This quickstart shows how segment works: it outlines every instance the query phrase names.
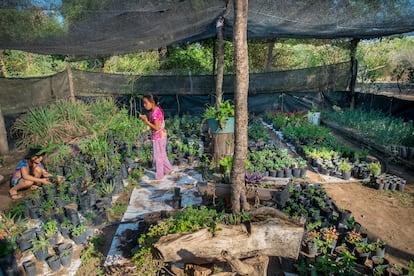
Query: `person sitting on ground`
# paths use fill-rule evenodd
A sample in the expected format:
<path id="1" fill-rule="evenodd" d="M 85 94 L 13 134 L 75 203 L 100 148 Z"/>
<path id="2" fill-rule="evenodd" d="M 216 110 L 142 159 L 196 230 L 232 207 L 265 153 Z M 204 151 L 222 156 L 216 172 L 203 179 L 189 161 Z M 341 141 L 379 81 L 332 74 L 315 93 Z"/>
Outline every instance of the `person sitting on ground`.
<path id="1" fill-rule="evenodd" d="M 30 148 L 24 159 L 19 161 L 17 165 L 10 181 L 10 185 L 9 196 L 13 199 L 19 199 L 23 196 L 18 195 L 18 191 L 29 187 L 33 190 L 39 187 L 38 185 L 45 184 L 51 184 L 48 178 L 52 176 L 51 174 L 46 171 L 42 163 L 41 164 L 45 153 L 41 153 L 41 149 Z M 58 177 L 59 180 L 62 179 Z"/>

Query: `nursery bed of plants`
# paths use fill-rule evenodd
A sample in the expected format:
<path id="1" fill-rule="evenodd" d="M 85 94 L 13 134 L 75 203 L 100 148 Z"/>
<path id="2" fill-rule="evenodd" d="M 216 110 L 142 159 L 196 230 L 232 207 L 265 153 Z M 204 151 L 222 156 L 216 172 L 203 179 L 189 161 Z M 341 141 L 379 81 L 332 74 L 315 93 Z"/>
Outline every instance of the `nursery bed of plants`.
<path id="1" fill-rule="evenodd" d="M 276 130 L 280 131 L 282 139 L 288 143 L 292 144 L 296 151 L 314 168 L 321 174 L 342 178 L 348 180 L 352 177 L 361 180 L 367 180 L 371 182 L 372 187 L 379 189 L 383 188 L 383 185 L 379 185 L 379 182 L 384 182 L 380 179 L 392 179 L 389 177 L 381 176 L 377 181 L 377 176 L 381 175 L 382 169 L 380 162 L 368 158 L 368 150 L 359 150 L 350 147 L 337 140 L 329 128 L 311 123 L 304 114 L 299 112 L 286 113 L 280 112 L 266 112 L 264 116 L 264 121 L 270 125 Z M 399 178 L 397 182 L 397 187 L 393 186 L 393 190 L 398 189 L 403 192 L 406 183 L 404 179 Z"/>
<path id="2" fill-rule="evenodd" d="M 404 159 L 410 160 L 414 159 L 414 126 L 412 121 L 405 122 L 402 118 L 395 117 L 387 115 L 377 110 L 366 111 L 362 109 L 343 109 L 345 110 L 324 111 L 322 114 L 323 119 L 329 122 L 334 122 L 339 125 L 370 140 L 375 145 L 379 145 L 384 147 L 391 153 Z"/>
<path id="3" fill-rule="evenodd" d="M 94 254 L 94 244 L 87 241 L 87 234 L 96 228 L 101 228 L 107 220 L 119 218 L 127 208 L 127 202 L 116 200 L 120 192 L 129 192 L 142 175 L 142 168 L 152 167 L 152 153 L 149 134 L 144 125 L 125 108 L 119 109 L 113 100 L 102 100 L 95 103 L 76 102 L 72 103 L 64 102 L 33 110 L 18 120 L 14 126 L 14 134 L 20 136 L 20 146 L 38 145 L 48 152 L 47 168 L 55 175 L 50 179 L 56 182 L 57 175 L 65 176 L 63 182 L 46 186 L 33 192 L 23 200 L 11 205 L 0 225 L 1 248 L 5 255 L 1 260 L 14 264 L 7 269 L 16 271 L 18 263 L 31 276 L 36 262 L 48 261 L 51 272 L 70 265 L 73 247 L 87 243 L 90 248 L 85 254 Z M 249 154 L 246 166 L 246 186 L 272 190 L 274 187 L 265 182 L 266 177 L 287 179 L 289 183 L 280 189 L 287 192 L 282 204 L 274 198 L 267 199 L 251 198 L 251 204 L 256 207 L 267 206 L 278 208 L 290 216 L 306 218 L 306 234 L 303 241 L 300 257 L 291 271 L 303 275 L 383 275 L 380 271 L 394 275 L 407 275 L 414 271 L 414 263 L 410 263 L 409 271 L 389 261 L 384 255 L 384 243 L 380 240 L 367 238 L 365 231 L 348 210 L 340 209 L 327 194 L 321 184 L 306 184 L 306 168 L 308 163 L 324 174 L 348 179 L 348 173 L 359 179 L 372 179 L 371 184 L 379 189 L 404 190 L 405 182 L 390 175 L 381 175 L 381 164 L 367 159 L 367 152 L 354 150 L 341 144 L 326 127 L 312 125 L 302 113 L 267 112 L 263 119 L 283 134 L 283 141 L 293 145 L 299 156 L 293 155 L 269 134 L 269 130 L 258 120 L 249 120 Z M 144 229 L 137 248 L 131 252 L 136 267 L 151 276 L 171 268 L 167 264 L 157 261 L 152 255 L 152 246 L 162 236 L 208 228 L 214 232 L 218 223 L 233 225 L 252 222 L 253 218 L 246 212 L 235 214 L 226 212 L 226 201 L 222 198 L 206 198 L 205 204 L 211 207 L 188 208 Z M 193 116 L 168 117 L 166 124 L 169 135 L 168 155 L 173 164 L 202 168 L 204 179 L 229 185 L 232 162 L 231 156 L 221 159 L 219 170 L 212 169 L 209 156 L 204 150 L 201 117 Z M 39 132 L 30 123 L 45 120 L 45 132 Z M 17 248 L 25 261 L 9 262 Z"/>
<path id="4" fill-rule="evenodd" d="M 50 260 L 49 265 L 52 272 L 60 269 L 60 262 L 66 266 L 71 264 L 61 258 L 69 256 L 62 253 L 57 242 L 57 236 L 66 244 L 85 244 L 88 233 L 94 232 L 87 229 L 98 228 L 107 220 L 107 215 L 121 212 L 126 209 L 126 205 L 116 202 L 117 196 L 128 182 L 132 186 L 142 175 L 142 167 L 147 165 L 151 157 L 147 140 L 147 133 L 142 122 L 129 114 L 127 109 L 118 107 L 113 100 L 106 99 L 87 104 L 81 101 L 69 102 L 64 101 L 55 103 L 50 106 L 33 109 L 18 119 L 13 127 L 14 134 L 18 135 L 20 147 L 40 147 L 49 155 L 46 161 L 47 169 L 54 175 L 50 179 L 53 183 L 36 190 L 24 199 L 12 204 L 5 215 L 6 219 L 0 222 L 0 230 L 4 233 L 4 245 L 11 250 L 2 252 L 12 253 L 17 245 L 25 260 L 33 253 L 36 258 L 30 258 L 32 262 Z M 63 176 L 63 181 L 57 182 L 57 176 Z M 23 269 L 29 269 L 26 262 Z M 29 265 L 31 270 L 37 266 Z"/>

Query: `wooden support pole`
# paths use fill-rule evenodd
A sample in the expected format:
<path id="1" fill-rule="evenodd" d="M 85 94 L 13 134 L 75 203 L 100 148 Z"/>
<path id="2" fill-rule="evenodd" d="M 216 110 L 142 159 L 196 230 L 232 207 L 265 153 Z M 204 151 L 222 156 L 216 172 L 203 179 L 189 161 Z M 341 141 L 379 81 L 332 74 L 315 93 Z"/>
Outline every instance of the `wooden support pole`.
<path id="1" fill-rule="evenodd" d="M 220 106 L 219 105 L 222 101 L 223 93 L 222 89 L 224 74 L 224 46 L 223 31 L 224 19 L 225 18 L 221 17 L 217 20 L 216 27 L 218 46 L 218 60 L 217 69 L 216 90 L 216 106 Z"/>
<path id="2" fill-rule="evenodd" d="M 276 39 L 273 39 L 268 42 L 267 54 L 265 70 L 267 72 L 271 71 L 273 67 L 273 49 L 275 45 L 276 41 Z"/>
<path id="3" fill-rule="evenodd" d="M 0 105 L 0 155 L 5 155 L 9 153 L 9 149 L 7 137 L 7 133 L 4 120 L 3 114 Z"/>
<path id="4" fill-rule="evenodd" d="M 360 40 L 358 39 L 353 39 L 351 40 L 350 53 L 351 66 L 350 71 L 351 77 L 349 89 L 350 89 L 351 97 L 350 109 L 354 109 L 355 105 L 355 88 L 357 76 L 358 67 L 358 63 L 356 57 L 356 51 L 358 44 Z"/>
<path id="5" fill-rule="evenodd" d="M 72 102 L 75 101 L 75 96 L 73 80 L 72 69 L 71 71 L 70 61 L 69 57 L 66 57 L 66 68 L 68 77 L 69 93 L 69 98 Z"/>

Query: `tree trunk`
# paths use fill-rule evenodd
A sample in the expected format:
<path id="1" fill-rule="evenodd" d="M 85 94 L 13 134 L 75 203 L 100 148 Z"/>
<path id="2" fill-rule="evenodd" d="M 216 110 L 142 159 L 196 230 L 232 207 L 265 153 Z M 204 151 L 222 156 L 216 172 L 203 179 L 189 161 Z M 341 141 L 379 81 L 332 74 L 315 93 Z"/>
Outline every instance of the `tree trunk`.
<path id="1" fill-rule="evenodd" d="M 68 78 L 69 91 L 70 92 L 69 97 L 69 98 L 71 101 L 75 101 L 75 97 L 73 81 L 73 77 L 69 59 L 67 56 L 66 61 L 66 66 Z"/>
<path id="2" fill-rule="evenodd" d="M 358 65 L 356 57 L 356 51 L 358 44 L 360 40 L 358 39 L 353 39 L 352 41 L 351 39 L 350 56 L 351 63 L 350 74 L 351 74 L 350 87 L 349 87 L 351 95 L 351 99 L 350 108 L 354 110 L 355 104 L 355 88 L 357 76 Z"/>
<path id="3" fill-rule="evenodd" d="M 248 57 L 247 32 L 248 0 L 234 0 L 234 42 L 234 59 L 236 75 L 235 80 L 235 89 L 234 93 L 235 105 L 235 147 L 231 180 L 232 186 L 232 208 L 233 212 L 238 212 L 242 209 L 249 209 L 246 197 L 245 184 L 245 166 L 247 158 L 248 138 L 248 97 L 249 75 Z"/>
<path id="4" fill-rule="evenodd" d="M 5 155 L 9 153 L 9 150 L 7 137 L 7 133 L 4 120 L 3 114 L 0 105 L 0 155 Z"/>
<path id="5" fill-rule="evenodd" d="M 0 55 L 0 67 L 1 65 L 0 72 L 0 77 L 4 77 L 7 78 L 8 76 L 8 75 L 4 59 L 5 58 L 4 55 L 4 50 L 1 50 Z"/>
<path id="6" fill-rule="evenodd" d="M 273 49 L 276 42 L 275 38 L 274 40 L 273 38 L 268 44 L 267 54 L 266 63 L 265 71 L 268 72 L 272 70 L 273 60 Z"/>
<path id="7" fill-rule="evenodd" d="M 278 256 L 297 259 L 299 253 L 304 230 L 303 224 L 298 223 L 276 218 L 271 218 L 266 221 L 235 225 L 227 225 L 217 224 L 217 230 L 213 232 L 206 228 L 193 233 L 182 233 L 172 234 L 161 237 L 154 247 L 160 254 L 162 261 L 167 262 L 179 262 L 199 264 L 205 264 L 218 261 L 220 262 L 227 261 L 223 254 L 225 250 L 232 260 L 249 258 L 259 256 Z"/>
<path id="8" fill-rule="evenodd" d="M 222 89 L 224 73 L 224 48 L 223 31 L 224 17 L 223 19 L 222 17 L 218 19 L 216 27 L 218 46 L 218 58 L 217 71 L 216 92 L 216 106 L 218 107 L 222 100 L 223 93 Z"/>

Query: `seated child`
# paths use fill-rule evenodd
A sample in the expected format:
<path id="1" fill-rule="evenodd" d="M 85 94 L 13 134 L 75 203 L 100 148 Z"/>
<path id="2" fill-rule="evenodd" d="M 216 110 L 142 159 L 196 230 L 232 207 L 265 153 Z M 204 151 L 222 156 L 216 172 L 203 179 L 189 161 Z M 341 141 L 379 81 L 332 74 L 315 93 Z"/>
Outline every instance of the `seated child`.
<path id="1" fill-rule="evenodd" d="M 10 181 L 10 185 L 9 196 L 13 199 L 19 199 L 23 196 L 18 195 L 18 191 L 22 189 L 29 188 L 33 189 L 37 188 L 36 184 L 51 184 L 48 178 L 52 176 L 51 174 L 46 171 L 42 163 L 44 153 L 40 153 L 41 149 L 30 149 L 29 151 L 23 160 L 19 161 L 17 165 Z"/>

